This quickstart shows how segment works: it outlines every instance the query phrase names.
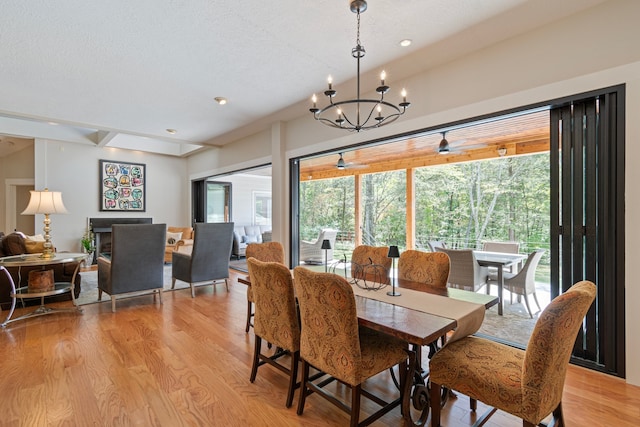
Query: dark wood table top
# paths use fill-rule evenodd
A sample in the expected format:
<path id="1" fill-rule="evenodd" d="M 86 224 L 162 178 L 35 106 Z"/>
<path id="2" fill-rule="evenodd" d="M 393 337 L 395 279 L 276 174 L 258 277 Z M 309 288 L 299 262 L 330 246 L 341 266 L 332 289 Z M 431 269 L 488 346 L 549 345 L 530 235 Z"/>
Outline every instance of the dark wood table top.
<path id="1" fill-rule="evenodd" d="M 413 344 L 420 345 L 427 345 L 454 329 L 457 325 L 456 320 L 431 314 L 360 296 L 355 296 L 359 325 L 391 335 Z M 398 286 L 478 304 L 481 304 L 488 308 L 498 303 L 498 297 L 452 288 L 434 288 L 421 283 L 398 279 Z M 248 276 L 239 276 L 238 282 L 250 286 L 251 282 Z"/>
<path id="2" fill-rule="evenodd" d="M 431 287 L 423 283 L 410 281 L 402 279 L 397 279 L 397 286 L 401 288 L 406 288 L 429 293 L 437 295 L 449 297 L 460 300 L 478 304 L 483 304 L 487 310 L 498 303 L 498 298 L 495 296 L 454 288 L 439 288 Z"/>

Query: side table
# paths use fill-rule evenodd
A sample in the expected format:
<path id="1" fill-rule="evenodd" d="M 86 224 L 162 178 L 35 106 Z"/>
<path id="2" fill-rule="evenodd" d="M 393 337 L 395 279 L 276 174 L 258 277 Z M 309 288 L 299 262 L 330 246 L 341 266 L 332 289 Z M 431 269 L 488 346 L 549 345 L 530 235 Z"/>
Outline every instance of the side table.
<path id="1" fill-rule="evenodd" d="M 55 253 L 53 258 L 49 259 L 42 259 L 39 254 L 27 254 L 0 258 L 0 272 L 5 274 L 8 278 L 11 284 L 11 294 L 12 302 L 8 315 L 4 321 L 0 326 L 4 327 L 8 324 L 20 320 L 60 312 L 82 312 L 82 310 L 77 304 L 74 291 L 75 285 L 75 279 L 80 267 L 81 261 L 86 258 L 86 254 L 78 253 Z M 20 277 L 20 268 L 27 266 L 43 266 L 68 263 L 75 262 L 77 263 L 70 282 L 55 282 L 54 289 L 46 291 L 30 291 L 28 286 L 16 287 L 13 279 L 6 269 L 6 267 L 18 267 L 18 277 Z M 40 298 L 41 302 L 39 307 L 34 311 L 13 319 L 11 319 L 14 312 L 17 300 L 31 299 L 33 298 Z M 53 308 L 45 306 L 45 297 L 55 295 L 67 293 L 70 292 L 74 308 Z M 18 279 L 19 285 L 22 280 Z"/>

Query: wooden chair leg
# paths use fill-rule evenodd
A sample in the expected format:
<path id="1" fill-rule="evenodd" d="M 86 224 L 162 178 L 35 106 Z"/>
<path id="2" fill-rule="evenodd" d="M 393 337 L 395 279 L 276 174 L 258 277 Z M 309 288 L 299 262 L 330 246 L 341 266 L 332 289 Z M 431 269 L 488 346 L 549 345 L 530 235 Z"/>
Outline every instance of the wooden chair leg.
<path id="1" fill-rule="evenodd" d="M 261 337 L 255 335 L 254 346 L 254 351 L 252 367 L 250 377 L 250 382 L 254 382 L 256 377 L 259 364 L 259 356 L 261 349 Z"/>
<path id="2" fill-rule="evenodd" d="M 300 394 L 297 411 L 297 415 L 302 415 L 303 413 L 307 392 L 307 383 L 309 379 L 309 365 L 303 358 L 302 363 L 302 376 L 300 388 Z"/>
<path id="3" fill-rule="evenodd" d="M 440 403 L 441 385 L 431 382 L 430 400 L 431 414 L 431 427 L 440 427 L 440 421 L 441 407 Z"/>
<path id="4" fill-rule="evenodd" d="M 225 279 L 225 284 L 227 292 L 229 292 L 228 280 L 225 278 L 224 281 Z"/>
<path id="5" fill-rule="evenodd" d="M 174 277 L 172 277 L 172 280 L 171 289 L 174 289 L 175 288 L 176 278 Z"/>
<path id="6" fill-rule="evenodd" d="M 195 298 L 195 288 L 193 283 L 190 283 L 191 294 L 192 298 Z"/>
<path id="7" fill-rule="evenodd" d="M 113 313 L 117 312 L 116 311 L 116 299 L 114 295 L 112 295 L 111 298 L 111 308 Z"/>
<path id="8" fill-rule="evenodd" d="M 477 400 L 475 399 L 471 399 L 470 397 L 470 409 L 475 412 L 477 409 Z"/>
<path id="9" fill-rule="evenodd" d="M 158 291 L 159 297 L 159 301 L 162 306 L 163 304 L 163 290 L 161 287 Z"/>
<path id="10" fill-rule="evenodd" d="M 352 390 L 351 409 L 350 427 L 358 427 L 359 421 L 361 390 L 362 388 L 360 384 L 359 385 L 351 387 Z"/>
<path id="11" fill-rule="evenodd" d="M 286 403 L 286 407 L 288 408 L 292 406 L 297 380 L 298 367 L 299 363 L 299 351 L 291 353 L 291 359 L 290 376 L 288 392 Z"/>
<path id="12" fill-rule="evenodd" d="M 247 303 L 247 316 L 246 323 L 245 332 L 248 333 L 251 325 L 252 309 L 252 302 L 248 300 Z"/>
<path id="13" fill-rule="evenodd" d="M 553 425 L 556 427 L 564 427 L 565 425 L 563 416 L 562 405 L 561 401 L 553 412 L 553 416 L 555 424 Z"/>

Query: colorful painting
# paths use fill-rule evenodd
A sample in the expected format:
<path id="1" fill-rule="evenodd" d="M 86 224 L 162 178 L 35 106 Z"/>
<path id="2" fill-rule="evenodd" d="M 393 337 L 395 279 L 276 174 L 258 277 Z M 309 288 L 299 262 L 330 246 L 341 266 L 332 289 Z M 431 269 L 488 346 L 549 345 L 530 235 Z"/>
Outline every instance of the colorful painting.
<path id="1" fill-rule="evenodd" d="M 145 211 L 145 180 L 146 166 L 142 164 L 104 160 L 100 160 L 100 211 Z"/>

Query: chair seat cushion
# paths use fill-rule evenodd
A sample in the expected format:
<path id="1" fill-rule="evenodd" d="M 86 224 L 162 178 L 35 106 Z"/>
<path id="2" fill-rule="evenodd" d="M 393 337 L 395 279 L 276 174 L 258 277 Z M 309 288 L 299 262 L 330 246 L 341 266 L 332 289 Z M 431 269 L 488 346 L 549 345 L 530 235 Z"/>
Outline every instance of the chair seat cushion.
<path id="1" fill-rule="evenodd" d="M 359 332 L 361 356 L 361 360 L 360 375 L 351 379 L 351 385 L 356 385 L 373 376 L 402 362 L 407 360 L 408 354 L 405 350 L 407 347 L 405 342 L 385 334 L 374 331 L 365 327 L 360 327 Z"/>
<path id="2" fill-rule="evenodd" d="M 489 405 L 526 419 L 528 414 L 523 414 L 523 404 L 522 371 L 525 351 L 488 340 L 470 336 L 448 344 L 435 354 L 430 362 L 431 381 L 446 387 L 450 388 Z"/>

